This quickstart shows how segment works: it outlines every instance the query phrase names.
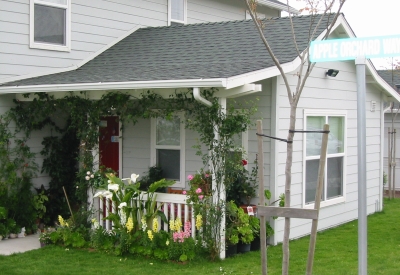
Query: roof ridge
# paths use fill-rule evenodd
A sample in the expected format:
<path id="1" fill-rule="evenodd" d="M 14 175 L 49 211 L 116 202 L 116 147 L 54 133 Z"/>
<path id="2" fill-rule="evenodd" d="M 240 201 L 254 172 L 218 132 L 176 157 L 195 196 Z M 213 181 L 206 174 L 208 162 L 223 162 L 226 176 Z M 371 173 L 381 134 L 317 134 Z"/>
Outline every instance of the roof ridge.
<path id="1" fill-rule="evenodd" d="M 153 29 L 174 28 L 178 28 L 195 26 L 204 25 L 217 25 L 230 24 L 244 22 L 249 22 L 253 20 L 251 19 L 243 19 L 239 20 L 233 20 L 223 21 L 209 22 L 205 22 L 189 24 L 178 24 L 167 26 L 147 26 L 140 29 Z M 289 19 L 289 16 L 286 16 L 282 17 L 277 17 L 265 18 L 261 20 L 285 20 Z M 321 14 L 314 14 L 312 15 L 293 15 L 290 17 L 295 18 L 301 18 L 306 17 L 317 16 Z"/>

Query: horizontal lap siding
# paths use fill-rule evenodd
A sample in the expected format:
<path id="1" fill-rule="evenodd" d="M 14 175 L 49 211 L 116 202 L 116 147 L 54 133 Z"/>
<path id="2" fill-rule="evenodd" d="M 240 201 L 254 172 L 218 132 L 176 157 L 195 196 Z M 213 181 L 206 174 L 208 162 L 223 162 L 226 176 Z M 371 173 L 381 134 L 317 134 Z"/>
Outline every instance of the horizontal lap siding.
<path id="1" fill-rule="evenodd" d="M 346 186 L 345 203 L 329 206 L 321 209 L 321 214 L 318 226 L 320 230 L 336 226 L 357 218 L 358 178 L 357 171 L 357 98 L 355 66 L 353 62 L 338 62 L 334 63 L 317 63 L 307 82 L 300 99 L 297 111 L 296 129 L 303 130 L 304 109 L 343 110 L 347 112 L 346 169 Z M 372 85 L 367 85 L 366 106 L 367 129 L 366 133 L 367 151 L 366 161 L 367 165 L 367 193 L 368 215 L 376 211 L 380 193 L 379 189 L 381 177 L 380 172 L 381 159 L 380 161 L 381 142 L 380 138 L 381 128 L 380 92 Z M 303 191 L 303 134 L 296 132 L 294 140 L 294 147 L 292 173 L 292 207 L 302 207 Z M 290 107 L 288 103 L 286 88 L 281 78 L 278 76 L 278 100 L 277 113 L 279 117 L 279 127 L 278 132 L 280 138 L 286 138 L 288 133 Z M 277 183 L 278 193 L 284 193 L 286 154 L 286 142 L 277 142 L 278 152 Z M 293 219 L 292 224 L 291 238 L 296 238 L 310 234 L 311 221 Z M 275 223 L 275 243 L 282 242 L 284 219 L 280 218 Z M 325 77 L 325 71 L 330 68 L 334 68 L 340 71 L 336 78 Z M 296 79 L 292 74 L 288 74 L 288 79 L 292 89 L 295 89 Z M 370 101 L 376 101 L 376 112 L 370 112 Z"/>
<path id="2" fill-rule="evenodd" d="M 133 173 L 138 174 L 142 176 L 147 173 L 150 166 L 150 128 L 150 119 L 140 119 L 134 126 L 131 122 L 124 127 L 122 134 L 123 138 L 122 162 L 123 170 L 123 177 L 129 177 Z"/>
<path id="3" fill-rule="evenodd" d="M 110 1 L 95 1 L 73 0 L 71 7 L 71 24 L 72 28 L 71 39 L 71 52 L 62 52 L 33 49 L 29 49 L 29 0 L 19 1 L 3 0 L 0 6 L 0 58 L 0 73 L 0 80 L 17 75 L 28 75 L 33 73 L 51 71 L 57 68 L 63 68 L 75 65 L 84 59 L 108 45 L 138 25 L 147 26 L 161 26 L 167 24 L 167 0 L 139 1 L 120 0 Z M 12 55 L 11 59 L 4 57 L 4 55 Z"/>
<path id="4" fill-rule="evenodd" d="M 40 72 L 51 72 L 55 69 L 70 67 L 87 58 L 126 34 L 135 27 L 158 26 L 166 26 L 168 15 L 168 0 L 139 0 L 135 1 L 127 0 L 99 0 L 95 1 L 75 0 L 71 1 L 71 52 L 60 52 L 29 48 L 29 0 L 2 0 L 0 7 L 0 82 L 14 76 L 28 75 Z M 221 0 L 217 1 L 207 0 L 188 0 L 187 20 L 189 24 L 196 23 L 238 20 L 245 19 L 245 6 L 241 1 Z M 277 14 L 279 12 L 264 7 L 260 7 L 261 12 L 270 16 Z M 12 54 L 11 58 L 3 57 Z"/>
<path id="5" fill-rule="evenodd" d="M 400 114 L 396 114 L 397 110 L 393 110 L 393 113 L 386 113 L 385 116 L 384 121 L 385 119 L 384 126 L 384 163 L 383 161 L 384 166 L 384 170 L 388 175 L 388 130 L 393 128 L 396 129 L 396 155 L 395 153 L 396 159 L 395 158 L 396 164 L 396 170 L 395 189 L 400 190 L 400 134 Z M 399 104 L 395 104 L 394 108 L 398 108 Z M 386 184 L 385 188 L 388 189 L 388 184 Z M 392 125 L 392 121 L 393 119 L 393 123 Z"/>

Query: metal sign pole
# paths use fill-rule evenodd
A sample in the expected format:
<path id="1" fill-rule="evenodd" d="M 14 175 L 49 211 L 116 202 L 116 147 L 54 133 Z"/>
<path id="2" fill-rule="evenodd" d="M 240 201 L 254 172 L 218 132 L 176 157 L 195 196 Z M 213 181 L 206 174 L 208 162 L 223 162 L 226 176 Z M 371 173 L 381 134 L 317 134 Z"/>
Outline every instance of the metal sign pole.
<path id="1" fill-rule="evenodd" d="M 359 275 L 367 275 L 367 213 L 366 190 L 366 105 L 366 92 L 365 69 L 366 57 L 359 57 L 355 59 L 357 80 L 357 133 L 358 155 L 358 265 Z"/>

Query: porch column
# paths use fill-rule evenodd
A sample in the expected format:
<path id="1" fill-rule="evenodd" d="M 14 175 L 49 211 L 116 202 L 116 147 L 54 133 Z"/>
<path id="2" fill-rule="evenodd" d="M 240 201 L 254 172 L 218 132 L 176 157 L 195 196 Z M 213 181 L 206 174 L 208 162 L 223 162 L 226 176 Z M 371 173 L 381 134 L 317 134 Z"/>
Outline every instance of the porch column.
<path id="1" fill-rule="evenodd" d="M 220 201 L 225 201 L 226 199 L 226 193 L 225 186 L 222 182 L 220 186 L 217 186 L 217 184 L 215 180 L 215 177 L 213 177 L 212 188 L 214 192 L 213 193 L 213 197 L 214 203 L 218 203 Z M 225 259 L 225 218 L 226 220 L 225 213 L 225 207 L 222 211 L 221 221 L 219 234 L 220 232 L 220 257 L 221 259 Z M 226 115 L 226 98 L 222 97 L 224 98 L 219 98 L 219 103 L 222 109 L 222 113 Z M 215 139 L 218 140 L 219 138 L 218 129 L 216 129 L 215 132 Z"/>

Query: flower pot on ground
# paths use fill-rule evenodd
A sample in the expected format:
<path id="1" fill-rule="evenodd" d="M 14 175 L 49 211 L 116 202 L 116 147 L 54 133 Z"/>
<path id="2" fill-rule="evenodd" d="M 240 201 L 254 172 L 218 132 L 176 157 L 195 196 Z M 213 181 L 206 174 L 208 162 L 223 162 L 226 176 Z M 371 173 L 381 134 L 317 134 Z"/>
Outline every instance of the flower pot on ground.
<path id="1" fill-rule="evenodd" d="M 10 239 L 14 239 L 17 238 L 17 234 L 13 233 L 10 233 L 9 236 Z"/>
<path id="2" fill-rule="evenodd" d="M 250 243 L 253 241 L 254 237 L 253 227 L 250 221 L 251 218 L 255 218 L 250 216 L 245 213 L 243 209 L 239 207 L 232 201 L 229 201 L 226 206 L 226 220 L 227 218 L 226 227 L 226 238 L 232 243 L 238 243 L 239 241 L 238 248 L 238 252 L 243 252 L 250 249 Z M 240 243 L 247 244 L 242 246 L 241 247 Z"/>
<path id="3" fill-rule="evenodd" d="M 249 252 L 251 247 L 251 243 L 244 243 L 241 241 L 239 241 L 237 251 L 238 249 L 238 253 L 245 253 Z"/>
<path id="4" fill-rule="evenodd" d="M 26 232 L 25 227 L 22 227 L 20 233 L 16 234 L 18 235 L 18 238 L 24 238 L 25 236 L 25 230 Z"/>
<path id="5" fill-rule="evenodd" d="M 237 244 L 228 244 L 226 248 L 225 253 L 226 258 L 232 257 L 237 254 Z"/>

